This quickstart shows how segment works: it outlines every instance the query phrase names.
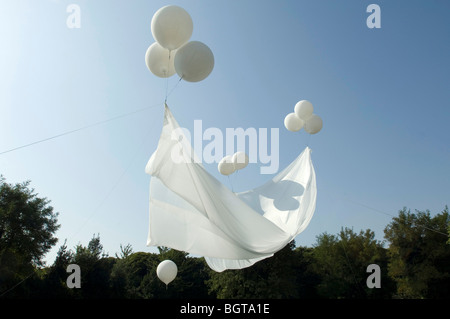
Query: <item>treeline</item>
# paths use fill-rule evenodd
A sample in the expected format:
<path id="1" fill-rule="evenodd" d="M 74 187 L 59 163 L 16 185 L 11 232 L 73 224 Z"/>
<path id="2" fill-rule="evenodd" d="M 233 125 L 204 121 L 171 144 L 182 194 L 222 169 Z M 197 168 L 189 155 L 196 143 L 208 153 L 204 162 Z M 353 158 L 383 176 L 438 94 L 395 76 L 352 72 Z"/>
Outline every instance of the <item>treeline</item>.
<path id="1" fill-rule="evenodd" d="M 312 247 L 298 247 L 292 242 L 273 256 L 242 270 L 229 270 L 219 273 L 212 271 L 203 258 L 193 257 L 184 252 L 158 246 L 159 253 L 134 252 L 130 245 L 120 246 L 120 252 L 111 257 L 104 252 L 99 235 L 93 237 L 86 247 L 80 244 L 69 250 L 65 242 L 59 249 L 52 266 L 43 266 L 42 258 L 56 240 L 52 235 L 57 230 L 56 215 L 46 199 L 40 199 L 28 187 L 28 183 L 9 185 L 0 177 L 0 298 L 46 298 L 91 299 L 98 298 L 145 299 L 187 298 L 218 299 L 259 299 L 391 299 L 395 298 L 422 299 L 450 298 L 450 216 L 447 206 L 442 212 L 432 216 L 429 211 L 417 211 L 413 213 L 405 208 L 401 210 L 384 231 L 385 241 L 376 240 L 374 232 L 369 229 L 358 233 L 349 228 L 344 228 L 337 234 L 320 234 Z M 159 263 L 167 259 L 174 261 L 178 267 L 177 278 L 167 286 L 156 276 L 156 269 Z M 66 268 L 72 263 L 80 267 L 81 288 L 69 288 L 66 281 L 71 274 Z M 380 288 L 369 288 L 367 283 L 372 273 L 366 268 L 373 264 L 378 265 Z"/>

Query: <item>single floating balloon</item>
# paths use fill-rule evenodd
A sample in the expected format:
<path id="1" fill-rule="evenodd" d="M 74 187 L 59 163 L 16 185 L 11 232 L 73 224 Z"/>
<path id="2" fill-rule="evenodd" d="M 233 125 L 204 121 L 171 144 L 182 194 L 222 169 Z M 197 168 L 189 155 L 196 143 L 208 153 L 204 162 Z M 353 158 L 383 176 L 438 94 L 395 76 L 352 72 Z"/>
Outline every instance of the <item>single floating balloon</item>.
<path id="1" fill-rule="evenodd" d="M 176 278 L 177 272 L 178 271 L 177 266 L 173 261 L 169 260 L 163 260 L 158 266 L 156 270 L 157 275 L 160 280 L 166 284 L 166 286 Z"/>
<path id="2" fill-rule="evenodd" d="M 146 64 L 148 69 L 155 75 L 162 78 L 166 78 L 171 76 L 175 74 L 174 62 L 174 58 L 176 51 L 171 52 L 167 49 L 163 48 L 159 43 L 155 42 L 150 45 L 146 52 L 145 59 Z"/>
<path id="3" fill-rule="evenodd" d="M 184 80 L 190 82 L 196 82 L 204 80 L 212 71 L 214 67 L 214 55 L 209 47 L 200 41 L 190 41 L 177 50 L 174 63 L 177 74 Z"/>
<path id="4" fill-rule="evenodd" d="M 178 6 L 173 5 L 169 5 L 159 9 L 154 15 L 151 22 L 151 31 L 154 38 L 161 46 L 169 50 L 174 50 L 180 47 L 189 41 L 193 31 L 193 23 L 191 17 L 187 11 Z"/>
<path id="5" fill-rule="evenodd" d="M 225 156 L 218 164 L 218 169 L 221 174 L 226 176 L 231 174 L 235 172 L 235 166 L 233 161 L 233 157 L 229 155 L 230 156 Z"/>
<path id="6" fill-rule="evenodd" d="M 295 105 L 294 110 L 295 114 L 301 119 L 304 121 L 308 120 L 309 118 L 313 113 L 314 109 L 312 103 L 306 100 L 301 100 Z"/>
<path id="7" fill-rule="evenodd" d="M 322 118 L 315 114 L 312 114 L 309 118 L 305 123 L 304 128 L 307 133 L 311 134 L 315 134 L 319 132 L 322 128 L 323 127 L 323 123 Z"/>
<path id="8" fill-rule="evenodd" d="M 235 170 L 239 170 L 244 168 L 248 165 L 249 161 L 249 158 L 245 152 L 237 152 L 233 155 L 232 159 L 234 166 Z"/>
<path id="9" fill-rule="evenodd" d="M 298 117 L 295 113 L 289 113 L 285 118 L 284 120 L 284 124 L 287 130 L 288 129 L 290 131 L 295 132 L 299 131 L 303 126 L 304 125 L 304 121 Z"/>

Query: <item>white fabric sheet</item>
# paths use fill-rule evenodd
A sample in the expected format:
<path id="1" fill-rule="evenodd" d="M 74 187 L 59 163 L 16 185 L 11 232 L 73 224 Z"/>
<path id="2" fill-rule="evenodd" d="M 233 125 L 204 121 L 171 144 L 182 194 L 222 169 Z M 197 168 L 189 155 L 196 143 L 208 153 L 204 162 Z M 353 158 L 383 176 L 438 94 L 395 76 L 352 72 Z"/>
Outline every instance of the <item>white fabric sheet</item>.
<path id="1" fill-rule="evenodd" d="M 257 261 L 270 257 L 285 246 L 307 227 L 314 213 L 317 193 L 315 173 L 311 160 L 311 151 L 308 147 L 285 169 L 268 182 L 260 187 L 238 194 L 234 193 L 208 172 L 197 159 L 191 146 L 186 138 L 179 138 L 179 126 L 166 104 L 164 118 L 164 123 L 158 146 L 148 162 L 145 171 L 151 175 L 148 246 L 164 246 L 198 255 L 204 256 L 209 266 L 214 270 L 219 272 L 228 269 L 239 269 L 253 265 Z"/>

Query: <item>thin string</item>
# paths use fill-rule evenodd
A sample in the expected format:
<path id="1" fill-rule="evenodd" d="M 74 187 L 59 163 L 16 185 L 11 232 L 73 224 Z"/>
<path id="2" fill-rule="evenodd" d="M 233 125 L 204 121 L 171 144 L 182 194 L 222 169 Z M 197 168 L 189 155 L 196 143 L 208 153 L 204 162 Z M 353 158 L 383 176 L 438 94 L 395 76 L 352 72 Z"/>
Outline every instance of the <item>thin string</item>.
<path id="1" fill-rule="evenodd" d="M 347 197 L 343 197 L 343 199 L 366 208 L 373 211 L 395 218 L 398 217 L 393 215 L 382 211 L 359 202 L 353 200 Z M 427 227 L 427 226 L 420 224 L 415 224 L 418 226 L 433 232 L 449 237 L 449 235 L 445 233 L 439 231 L 435 229 Z"/>
<path id="2" fill-rule="evenodd" d="M 18 150 L 24 148 L 41 143 L 67 135 L 80 131 L 90 128 L 116 120 L 122 118 L 141 112 L 160 105 L 162 103 L 158 103 L 135 111 L 130 112 L 105 120 L 97 122 L 72 130 L 61 133 L 44 139 L 39 140 L 20 146 L 1 152 L 0 151 L 0 155 L 1 155 Z"/>
<path id="3" fill-rule="evenodd" d="M 33 272 L 29 274 L 29 275 L 12 287 L 6 290 L 0 294 L 0 297 L 2 297 L 6 294 L 13 290 L 28 279 L 29 278 L 36 273 L 33 269 Z"/>
<path id="4" fill-rule="evenodd" d="M 137 157 L 137 156 L 142 149 L 144 145 L 147 140 L 146 138 L 149 134 L 151 130 L 156 126 L 153 125 L 148 125 L 149 129 L 148 133 L 144 135 L 144 139 L 143 140 L 136 150 L 131 159 L 130 162 L 119 177 L 106 194 L 102 201 L 99 204 L 94 210 L 93 212 L 75 232 L 69 237 L 68 241 L 72 240 L 85 226 L 88 222 L 99 210 L 104 204 L 119 184 L 128 171 L 132 166 L 132 165 Z"/>
<path id="5" fill-rule="evenodd" d="M 168 96 L 168 89 L 169 75 L 168 77 L 165 71 L 166 80 L 165 95 L 165 99 L 164 103 L 166 104 Z M 171 50 L 169 50 L 169 53 L 167 67 L 167 73 L 169 72 L 170 64 L 171 54 Z"/>
<path id="6" fill-rule="evenodd" d="M 166 78 L 165 96 L 165 100 L 164 102 L 166 105 L 168 97 L 171 95 L 183 78 L 183 76 L 181 76 L 173 88 L 169 91 L 168 92 L 169 77 Z M 170 65 L 170 61 L 172 57 L 171 55 L 171 51 L 169 51 L 169 57 L 168 61 L 167 70 L 169 70 Z"/>
<path id="7" fill-rule="evenodd" d="M 139 152 L 142 148 L 146 140 L 145 138 L 133 156 L 130 163 L 120 176 L 106 195 L 93 212 L 78 229 L 75 233 L 72 234 L 66 242 L 72 240 L 75 235 L 79 233 L 91 218 L 97 213 L 100 208 L 106 201 L 120 182 L 127 172 L 136 158 Z M 144 110 L 155 107 L 161 105 L 159 103 L 139 110 L 117 116 L 113 118 L 82 127 L 78 129 L 66 132 L 43 140 L 38 141 L 25 145 L 0 153 L 3 154 L 9 152 L 32 145 L 40 143 L 57 137 L 69 134 L 75 132 L 80 131 L 87 128 L 101 124 L 120 118 L 143 111 Z M 23 283 L 33 275 L 36 273 L 33 271 L 23 279 L 13 286 L 0 293 L 0 297 L 2 297 L 19 286 Z M 150 131 L 155 125 L 149 125 Z"/>
<path id="8" fill-rule="evenodd" d="M 183 78 L 184 77 L 180 77 L 176 84 L 175 85 L 169 92 L 166 96 L 166 102 L 167 100 L 167 99 L 173 92 L 177 87 L 179 83 L 180 83 Z"/>
<path id="9" fill-rule="evenodd" d="M 234 194 L 233 184 L 231 180 L 230 174 L 229 176 L 228 174 L 228 179 L 231 186 L 231 189 Z"/>

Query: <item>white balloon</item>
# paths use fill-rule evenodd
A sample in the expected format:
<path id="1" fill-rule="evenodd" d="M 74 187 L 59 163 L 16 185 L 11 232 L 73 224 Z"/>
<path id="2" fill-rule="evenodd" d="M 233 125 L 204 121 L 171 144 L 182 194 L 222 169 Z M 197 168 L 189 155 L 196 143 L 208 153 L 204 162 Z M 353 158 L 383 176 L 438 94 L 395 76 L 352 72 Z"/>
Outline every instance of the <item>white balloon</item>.
<path id="1" fill-rule="evenodd" d="M 206 78 L 212 71 L 214 67 L 214 55 L 208 46 L 199 41 L 190 41 L 177 50 L 174 63 L 177 74 L 184 80 L 190 82 L 197 82 Z"/>
<path id="2" fill-rule="evenodd" d="M 151 31 L 154 38 L 161 46 L 169 50 L 174 50 L 180 47 L 189 41 L 193 31 L 193 22 L 188 12 L 179 6 L 169 5 L 159 9 L 154 15 L 151 22 Z"/>
<path id="3" fill-rule="evenodd" d="M 244 168 L 247 166 L 249 162 L 249 158 L 245 152 L 239 151 L 241 152 L 237 152 L 233 155 L 232 159 L 234 166 L 235 170 L 239 170 Z"/>
<path id="4" fill-rule="evenodd" d="M 305 121 L 309 119 L 309 118 L 313 113 L 314 108 L 313 107 L 312 103 L 306 100 L 301 100 L 303 101 L 300 101 L 295 105 L 294 110 L 295 114 L 301 119 Z"/>
<path id="5" fill-rule="evenodd" d="M 303 127 L 304 123 L 304 121 L 298 117 L 295 113 L 290 113 L 285 117 L 284 122 L 284 124 L 287 129 L 294 132 L 298 131 Z"/>
<path id="6" fill-rule="evenodd" d="M 219 172 L 223 175 L 229 175 L 235 172 L 235 168 L 232 156 L 228 155 L 230 156 L 226 156 L 219 162 L 218 167 Z"/>
<path id="7" fill-rule="evenodd" d="M 176 276 L 178 271 L 177 266 L 173 261 L 169 260 L 163 260 L 158 266 L 156 270 L 158 278 L 167 285 L 174 280 Z"/>
<path id="8" fill-rule="evenodd" d="M 307 133 L 311 134 L 315 134 L 319 132 L 322 128 L 323 127 L 323 123 L 322 118 L 315 114 L 312 114 L 306 122 L 304 128 Z"/>
<path id="9" fill-rule="evenodd" d="M 155 42 L 150 45 L 146 52 L 145 59 L 146 64 L 148 69 L 155 75 L 159 77 L 166 78 L 171 76 L 175 74 L 174 62 L 174 58 L 176 51 L 171 52 L 167 49 L 163 48 L 159 43 Z"/>

